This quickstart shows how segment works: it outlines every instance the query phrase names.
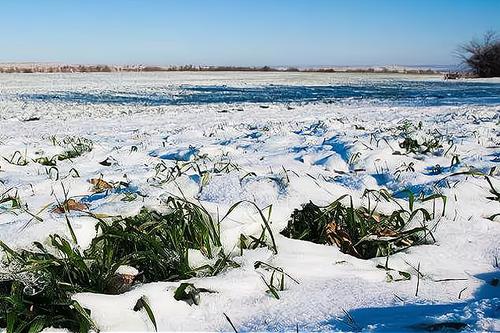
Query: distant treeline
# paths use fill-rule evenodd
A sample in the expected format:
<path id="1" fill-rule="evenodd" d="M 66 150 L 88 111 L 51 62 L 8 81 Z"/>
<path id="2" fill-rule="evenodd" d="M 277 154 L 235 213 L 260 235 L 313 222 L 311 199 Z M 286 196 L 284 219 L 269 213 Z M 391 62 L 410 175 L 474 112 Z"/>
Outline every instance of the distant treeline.
<path id="1" fill-rule="evenodd" d="M 427 74 L 442 74 L 442 72 L 429 69 L 387 68 L 386 67 L 368 68 L 315 68 L 275 67 L 266 66 L 258 67 L 230 66 L 197 66 L 191 65 L 162 67 L 160 66 L 122 66 L 98 65 L 30 65 L 26 64 L 18 65 L 0 65 L 0 73 L 76 73 L 99 72 L 180 72 L 184 71 L 201 72 L 215 72 L 230 71 L 253 72 L 306 72 L 329 73 L 382 73 Z"/>

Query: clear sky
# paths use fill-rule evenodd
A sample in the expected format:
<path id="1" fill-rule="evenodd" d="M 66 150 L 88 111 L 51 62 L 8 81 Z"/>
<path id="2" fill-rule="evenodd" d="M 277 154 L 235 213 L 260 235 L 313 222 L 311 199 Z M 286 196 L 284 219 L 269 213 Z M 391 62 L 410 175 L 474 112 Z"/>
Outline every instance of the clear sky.
<path id="1" fill-rule="evenodd" d="M 500 0 L 162 0 L 0 0 L 0 62 L 55 62 L 76 63 L 141 64 L 254 65 L 375 65 L 392 64 L 411 65 L 434 64 L 453 64 L 459 62 L 453 53 L 458 44 L 489 30 L 500 31 Z"/>

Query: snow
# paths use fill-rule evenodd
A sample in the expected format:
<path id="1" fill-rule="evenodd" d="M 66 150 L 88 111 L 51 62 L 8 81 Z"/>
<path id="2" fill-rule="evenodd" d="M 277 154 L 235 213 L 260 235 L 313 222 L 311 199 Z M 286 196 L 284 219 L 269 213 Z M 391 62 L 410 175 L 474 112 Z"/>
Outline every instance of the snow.
<path id="1" fill-rule="evenodd" d="M 121 275 L 130 275 L 135 276 L 139 274 L 139 272 L 136 268 L 129 266 L 126 265 L 122 265 L 118 267 L 115 273 Z"/>
<path id="2" fill-rule="evenodd" d="M 107 102 L 19 98 L 23 95 L 91 92 L 95 95 L 124 96 L 163 92 L 175 95 L 187 93 L 183 86 L 261 87 L 272 84 L 292 86 L 405 84 L 439 82 L 439 77 L 335 74 L 259 73 L 116 73 L 112 74 L 0 74 L 0 156 L 9 158 L 16 151 L 28 157 L 28 166 L 17 166 L 0 159 L 0 194 L 14 187 L 22 201 L 44 221 L 40 223 L 24 213 L 15 215 L 0 208 L 0 240 L 15 248 L 28 247 L 34 240 L 44 242 L 50 234 L 59 233 L 70 237 L 64 218 L 51 211 L 53 206 L 64 198 L 62 183 L 71 197 L 84 198 L 94 213 L 129 216 L 137 213 L 144 206 L 161 209 L 161 199 L 173 195 L 182 195 L 201 202 L 213 214 L 223 216 L 233 203 L 248 199 L 262 208 L 272 204 L 271 221 L 278 248 L 278 255 L 267 249 L 245 250 L 242 256 L 235 250 L 240 234 L 259 236 L 262 222 L 255 209 L 248 205 L 239 206 L 221 225 L 224 247 L 242 267 L 228 269 L 215 277 L 199 277 L 188 280 L 196 286 L 217 292 L 201 294 L 201 302 L 198 306 L 175 300 L 172 295 L 181 282 L 160 282 L 141 285 L 122 295 L 77 294 L 73 297 L 92 311 L 92 317 L 103 331 L 154 330 L 145 312 L 131 310 L 142 295 L 148 297 L 160 331 L 231 331 L 224 312 L 239 330 L 324 330 L 409 331 L 434 323 L 463 322 L 472 330 L 499 331 L 500 288 L 489 283 L 500 274 L 494 266 L 500 255 L 500 216 L 490 221 L 489 216 L 500 213 L 500 202 L 487 199 L 490 189 L 484 177 L 454 176 L 447 178 L 449 186 L 444 186 L 446 176 L 472 168 L 487 173 L 495 166 L 490 178 L 495 188 L 500 189 L 499 169 L 500 143 L 500 103 L 490 97 L 470 101 L 467 96 L 452 103 L 435 105 L 342 100 L 339 104 L 316 101 L 167 104 L 113 103 Z M 350 194 L 358 205 L 365 188 L 375 189 L 386 188 L 399 195 L 401 204 L 407 205 L 402 189 L 438 191 L 447 196 L 445 215 L 434 220 L 436 244 L 415 247 L 389 257 L 389 267 L 410 273 L 413 277 L 409 281 L 387 282 L 386 271 L 377 268 L 386 258 L 361 260 L 340 252 L 336 247 L 289 239 L 280 235 L 292 211 L 310 200 L 319 205 L 328 203 L 345 194 Z M 444 141 L 442 151 L 435 154 L 394 155 L 393 150 L 401 150 L 394 135 L 405 120 L 424 126 L 417 134 L 422 137 L 436 131 L 453 140 L 453 146 L 445 156 L 449 143 Z M 205 154 L 211 159 L 204 162 L 210 165 L 217 161 L 229 161 L 239 167 L 212 176 L 206 183 L 193 172 L 168 183 L 157 183 L 155 166 L 162 162 L 169 168 L 176 160 L 187 161 Z M 50 176 L 45 166 L 32 162 L 33 158 L 61 153 L 63 149 L 52 144 L 50 136 L 61 138 L 72 135 L 93 140 L 93 151 L 75 159 L 58 162 L 59 177 Z M 260 275 L 269 273 L 253 266 L 257 260 L 282 268 L 301 284 L 288 279 L 278 301 L 268 294 Z M 108 182 L 130 181 L 132 192 L 142 194 L 134 201 L 121 201 L 126 194 L 117 190 L 95 197 L 89 179 L 101 177 Z M 87 247 L 95 233 L 94 222 L 83 214 L 72 212 L 70 218 L 81 247 Z M 208 260 L 198 251 L 189 251 L 191 266 L 204 265 Z M 473 81 L 488 85 L 488 89 L 499 89 L 499 80 Z M 416 297 L 417 271 L 419 263 L 422 275 Z M 117 161 L 110 166 L 98 164 L 110 157 Z M 451 166 L 452 154 L 459 155 L 459 164 Z M 414 171 L 404 171 L 402 165 L 411 163 Z M 77 169 L 80 177 L 70 177 L 71 168 Z M 436 200 L 436 211 L 442 212 L 442 203 Z M 435 165 L 441 166 L 441 173 L 432 171 Z M 22 121 L 34 116 L 40 117 L 35 121 Z"/>

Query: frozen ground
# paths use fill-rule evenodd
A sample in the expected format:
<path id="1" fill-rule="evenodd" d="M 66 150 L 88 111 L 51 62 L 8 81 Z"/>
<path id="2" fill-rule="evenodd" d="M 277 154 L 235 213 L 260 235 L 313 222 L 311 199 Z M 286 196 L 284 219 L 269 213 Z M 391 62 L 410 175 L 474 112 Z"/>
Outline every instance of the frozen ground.
<path id="1" fill-rule="evenodd" d="M 149 330 L 153 328 L 145 314 L 131 310 L 141 295 L 149 297 L 160 330 L 232 330 L 222 313 L 226 313 L 239 330 L 348 330 L 403 331 L 449 329 L 447 324 L 460 323 L 470 330 L 500 331 L 500 287 L 493 282 L 500 277 L 500 215 L 500 201 L 491 200 L 490 186 L 484 177 L 452 174 L 471 171 L 488 174 L 494 188 L 500 191 L 500 81 L 441 82 L 439 77 L 321 74 L 198 73 L 126 74 L 0 75 L 0 157 L 0 189 L 0 194 L 14 190 L 40 222 L 27 213 L 15 213 L 0 204 L 0 240 L 14 247 L 28 247 L 35 240 L 44 242 L 50 233 L 69 234 L 63 217 L 49 211 L 62 196 L 62 183 L 72 197 L 85 201 L 93 212 L 114 215 L 134 215 L 142 206 L 157 207 L 162 199 L 172 194 L 200 201 L 213 213 L 223 215 L 233 203 L 246 198 L 262 208 L 272 204 L 271 220 L 278 247 L 278 255 L 265 248 L 233 254 L 242 267 L 227 270 L 217 276 L 193 278 L 194 285 L 218 291 L 212 294 L 203 294 L 199 307 L 175 300 L 171 295 L 180 282 L 161 282 L 142 285 L 123 295 L 76 294 L 75 298 L 92 311 L 92 316 L 102 330 Z M 347 193 L 359 201 L 365 189 L 387 189 L 407 205 L 405 188 L 417 192 L 446 194 L 445 214 L 432 221 L 436 243 L 414 247 L 390 257 L 389 267 L 412 274 L 411 280 L 387 282 L 386 271 L 375 267 L 386 259 L 360 260 L 340 252 L 336 247 L 285 238 L 279 234 L 294 209 L 311 200 L 317 204 L 326 204 Z M 203 181 L 192 171 L 170 182 L 162 182 L 154 168 L 161 163 L 172 167 L 176 160 L 191 161 L 204 157 L 207 164 L 222 161 L 238 166 Z M 234 250 L 240 234 L 260 234 L 261 220 L 251 206 L 243 206 L 221 224 L 225 249 Z M 32 160 L 60 153 L 64 149 L 51 143 L 53 138 L 82 137 L 93 141 L 93 150 L 80 157 L 57 163 L 58 173 Z M 267 294 L 259 271 L 252 266 L 257 259 L 278 266 L 301 283 L 288 282 L 278 301 Z M 122 201 L 123 192 L 92 197 L 90 179 L 101 177 L 108 181 L 128 180 L 139 195 L 135 201 Z M 399 145 L 405 122 L 418 141 L 437 136 L 443 146 L 430 154 L 406 153 Z M 89 243 L 95 232 L 92 219 L 73 212 L 71 218 L 81 247 Z M 29 163 L 23 166 L 9 163 L 16 151 Z M 193 266 L 204 260 L 193 254 Z M 435 202 L 437 212 L 443 209 L 441 200 Z M 418 280 L 416 268 L 419 264 L 422 277 Z M 99 164 L 107 158 L 111 166 Z M 421 204 L 432 210 L 432 202 Z M 80 177 L 72 177 L 75 168 Z"/>

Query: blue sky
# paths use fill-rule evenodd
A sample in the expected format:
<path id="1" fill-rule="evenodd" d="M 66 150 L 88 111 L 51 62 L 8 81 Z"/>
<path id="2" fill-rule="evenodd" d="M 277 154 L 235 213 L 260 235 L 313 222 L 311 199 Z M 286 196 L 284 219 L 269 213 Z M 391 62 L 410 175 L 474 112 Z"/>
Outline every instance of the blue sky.
<path id="1" fill-rule="evenodd" d="M 451 64 L 459 62 L 453 53 L 458 44 L 489 30 L 500 31 L 500 0 L 273 0 L 87 0 L 0 0 L 0 62 L 40 61 L 45 62 L 128 64 L 136 63 L 165 65 L 174 64 L 225 65 L 371 65 L 394 64 L 410 65 L 429 64 Z"/>

